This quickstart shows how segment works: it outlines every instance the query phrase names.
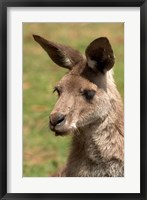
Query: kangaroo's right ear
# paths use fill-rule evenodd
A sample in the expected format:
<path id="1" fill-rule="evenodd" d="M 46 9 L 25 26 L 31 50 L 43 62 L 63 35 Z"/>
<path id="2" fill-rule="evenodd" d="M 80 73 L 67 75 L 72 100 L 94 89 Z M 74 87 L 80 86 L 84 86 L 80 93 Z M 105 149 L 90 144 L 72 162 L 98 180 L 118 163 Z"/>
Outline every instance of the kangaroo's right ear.
<path id="1" fill-rule="evenodd" d="M 49 41 L 37 35 L 33 35 L 35 41 L 38 42 L 47 53 L 52 60 L 58 65 L 65 68 L 71 69 L 78 63 L 83 59 L 82 55 L 77 51 L 67 46 L 66 46 Z"/>
<path id="2" fill-rule="evenodd" d="M 90 43 L 86 50 L 86 54 L 88 66 L 94 71 L 97 72 L 105 73 L 112 68 L 115 62 L 115 60 L 112 48 L 109 41 L 106 37 L 102 37 L 100 38 L 99 38 Z"/>

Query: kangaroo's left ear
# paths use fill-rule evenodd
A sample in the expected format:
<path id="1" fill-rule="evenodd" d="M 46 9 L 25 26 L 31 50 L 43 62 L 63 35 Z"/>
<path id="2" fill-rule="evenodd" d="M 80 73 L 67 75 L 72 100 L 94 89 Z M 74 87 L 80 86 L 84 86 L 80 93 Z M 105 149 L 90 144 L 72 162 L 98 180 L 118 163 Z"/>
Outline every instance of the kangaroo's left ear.
<path id="1" fill-rule="evenodd" d="M 47 40 L 37 35 L 33 35 L 35 41 L 41 45 L 42 47 L 47 53 L 52 60 L 58 65 L 65 68 L 71 69 L 82 60 L 83 60 L 83 56 L 77 51 L 73 49 L 70 47 L 53 42 Z"/>
<path id="2" fill-rule="evenodd" d="M 99 38 L 90 43 L 85 52 L 86 53 L 87 61 L 89 67 L 92 68 L 93 71 L 98 72 L 104 73 L 111 69 L 113 66 L 115 62 L 115 60 L 112 48 L 109 41 L 106 37 L 103 37 Z"/>

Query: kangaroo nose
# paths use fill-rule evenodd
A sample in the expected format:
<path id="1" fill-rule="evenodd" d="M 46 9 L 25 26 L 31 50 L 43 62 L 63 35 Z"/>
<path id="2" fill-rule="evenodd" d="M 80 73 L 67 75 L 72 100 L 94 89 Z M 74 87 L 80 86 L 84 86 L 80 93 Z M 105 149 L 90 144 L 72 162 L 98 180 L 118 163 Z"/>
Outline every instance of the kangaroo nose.
<path id="1" fill-rule="evenodd" d="M 64 123 L 65 121 L 65 115 L 64 115 L 60 113 L 53 113 L 55 114 L 51 114 L 50 117 L 50 122 L 51 128 L 52 126 L 55 127 L 56 125 L 60 125 Z"/>

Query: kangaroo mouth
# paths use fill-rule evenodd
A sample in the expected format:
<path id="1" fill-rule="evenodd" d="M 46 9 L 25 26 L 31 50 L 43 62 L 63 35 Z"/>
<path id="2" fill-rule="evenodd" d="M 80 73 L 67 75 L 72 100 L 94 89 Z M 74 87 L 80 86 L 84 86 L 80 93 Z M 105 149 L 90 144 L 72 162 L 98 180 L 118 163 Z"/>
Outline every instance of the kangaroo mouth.
<path id="1" fill-rule="evenodd" d="M 68 135 L 68 132 L 63 132 L 55 131 L 55 136 L 64 136 Z"/>
<path id="2" fill-rule="evenodd" d="M 65 128 L 65 124 L 61 122 L 61 123 L 55 126 L 53 126 L 51 122 L 49 122 L 49 126 L 51 130 L 55 133 L 56 136 L 61 136 L 68 135 L 68 131 L 66 127 Z"/>

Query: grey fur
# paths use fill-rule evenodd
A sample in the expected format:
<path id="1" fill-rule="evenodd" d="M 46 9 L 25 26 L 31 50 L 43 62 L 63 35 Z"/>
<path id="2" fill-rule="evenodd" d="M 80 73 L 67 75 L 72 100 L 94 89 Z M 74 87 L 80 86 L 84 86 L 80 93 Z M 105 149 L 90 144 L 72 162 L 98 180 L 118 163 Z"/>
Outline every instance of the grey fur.
<path id="1" fill-rule="evenodd" d="M 111 69 L 114 64 L 114 57 L 112 48 L 107 38 L 98 38 L 91 43 L 86 50 L 86 57 L 81 56 L 78 52 L 66 46 L 55 44 L 46 40 L 45 40 L 38 36 L 34 36 L 35 40 L 45 49 L 54 61 L 63 67 L 69 68 L 71 71 L 62 78 L 57 85 L 59 96 L 59 98 L 50 116 L 51 129 L 58 135 L 64 135 L 72 133 L 73 135 L 73 140 L 67 164 L 65 168 L 58 176 L 67 177 L 120 177 L 124 176 L 124 125 L 123 106 L 121 98 L 114 82 L 112 71 Z M 90 99 L 86 99 L 83 92 L 86 90 L 95 91 L 95 96 Z M 60 61 L 58 60 L 59 56 L 58 55 L 60 51 Z M 68 66 L 66 61 L 72 61 L 67 63 L 71 66 Z M 89 62 L 86 61 L 90 58 Z M 91 64 L 93 66 L 87 66 Z M 59 118 L 61 122 L 59 124 Z"/>

